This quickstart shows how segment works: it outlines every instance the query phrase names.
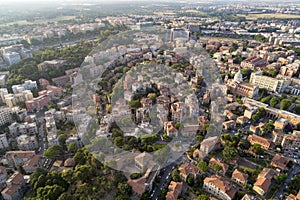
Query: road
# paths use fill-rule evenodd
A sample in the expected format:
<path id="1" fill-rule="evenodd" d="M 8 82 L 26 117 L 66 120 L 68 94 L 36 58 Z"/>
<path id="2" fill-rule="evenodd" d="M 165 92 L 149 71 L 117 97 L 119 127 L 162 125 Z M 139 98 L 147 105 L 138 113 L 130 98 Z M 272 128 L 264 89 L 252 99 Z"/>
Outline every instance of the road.
<path id="1" fill-rule="evenodd" d="M 283 199 L 284 195 L 284 191 L 286 188 L 284 187 L 288 186 L 291 181 L 291 179 L 295 176 L 300 173 L 300 166 L 295 164 L 294 164 L 291 170 L 289 170 L 287 179 L 286 179 L 284 183 L 282 183 L 280 189 L 274 193 L 273 198 L 277 199 L 280 200 L 278 199 Z"/>
<path id="2" fill-rule="evenodd" d="M 170 180 L 172 171 L 175 167 L 176 165 L 177 164 L 173 163 L 171 164 L 166 167 L 160 170 L 163 170 L 163 173 L 161 177 L 161 180 L 157 187 L 152 190 L 151 195 L 152 200 L 156 200 L 158 199 L 158 195 L 160 191 L 161 191 L 163 187 L 165 187 L 167 182 Z"/>

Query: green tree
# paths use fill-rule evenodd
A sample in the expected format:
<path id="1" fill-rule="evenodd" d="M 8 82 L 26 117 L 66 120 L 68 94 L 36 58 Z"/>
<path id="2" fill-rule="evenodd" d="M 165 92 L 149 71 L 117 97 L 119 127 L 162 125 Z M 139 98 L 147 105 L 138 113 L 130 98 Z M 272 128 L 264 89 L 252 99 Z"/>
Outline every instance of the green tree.
<path id="1" fill-rule="evenodd" d="M 77 151 L 73 158 L 75 162 L 82 165 L 85 164 L 86 160 L 84 152 L 80 149 L 81 150 Z"/>
<path id="2" fill-rule="evenodd" d="M 54 145 L 50 147 L 44 152 L 44 156 L 48 158 L 53 159 L 57 157 L 62 156 L 64 152 L 62 146 L 55 144 Z"/>
<path id="3" fill-rule="evenodd" d="M 119 185 L 117 186 L 118 190 L 119 193 L 127 195 L 130 195 L 132 191 L 132 188 L 126 183 L 121 183 L 123 182 L 117 184 Z"/>
<path id="4" fill-rule="evenodd" d="M 123 137 L 119 136 L 114 139 L 114 144 L 119 147 L 123 146 Z"/>
<path id="5" fill-rule="evenodd" d="M 262 98 L 260 101 L 263 103 L 267 103 L 267 105 L 270 101 L 272 97 L 270 96 L 269 96 Z"/>
<path id="6" fill-rule="evenodd" d="M 207 172 L 209 169 L 209 168 L 206 162 L 204 161 L 200 161 L 197 166 L 198 166 L 199 170 L 203 172 Z"/>
<path id="7" fill-rule="evenodd" d="M 132 100 L 129 102 L 129 106 L 132 108 L 136 109 L 141 107 L 142 105 L 140 102 L 140 100 Z"/>
<path id="8" fill-rule="evenodd" d="M 225 146 L 225 147 L 222 152 L 223 155 L 225 159 L 229 161 L 229 160 L 233 160 L 234 159 L 238 156 L 238 152 L 236 148 L 228 146 Z"/>
<path id="9" fill-rule="evenodd" d="M 62 134 L 58 137 L 58 141 L 61 146 L 64 146 L 66 141 L 68 137 L 66 134 Z"/>
<path id="10" fill-rule="evenodd" d="M 251 143 L 247 140 L 245 139 L 241 139 L 238 145 L 238 147 L 242 149 L 247 150 L 251 147 Z"/>
<path id="11" fill-rule="evenodd" d="M 211 199 L 207 196 L 203 194 L 202 194 L 198 196 L 197 199 L 198 200 L 207 200 Z"/>
<path id="12" fill-rule="evenodd" d="M 259 155 L 263 155 L 264 153 L 263 149 L 262 151 L 261 145 L 257 144 L 253 144 L 251 148 L 251 149 L 255 154 Z"/>
<path id="13" fill-rule="evenodd" d="M 300 104 L 296 104 L 294 108 L 294 110 L 296 114 L 300 114 Z"/>
<path id="14" fill-rule="evenodd" d="M 180 122 L 176 122 L 175 125 L 176 129 L 179 129 L 181 125 L 181 123 Z"/>
<path id="15" fill-rule="evenodd" d="M 172 180 L 176 182 L 179 182 L 180 180 L 179 170 L 178 169 L 174 169 L 172 172 Z"/>
<path id="16" fill-rule="evenodd" d="M 290 100 L 286 99 L 283 99 L 280 103 L 280 109 L 283 110 L 287 110 L 291 105 L 292 104 Z"/>
<path id="17" fill-rule="evenodd" d="M 279 102 L 279 99 L 276 97 L 272 97 L 272 99 L 270 101 L 270 105 L 271 107 L 275 107 Z"/>
<path id="18" fill-rule="evenodd" d="M 77 144 L 75 142 L 71 142 L 68 146 L 68 152 L 76 152 L 77 148 Z"/>
<path id="19" fill-rule="evenodd" d="M 193 186 L 194 184 L 194 176 L 190 175 L 187 177 L 187 182 L 189 186 Z"/>
<path id="20" fill-rule="evenodd" d="M 37 193 L 37 197 L 41 199 L 53 200 L 57 200 L 61 194 L 65 191 L 63 187 L 60 186 L 55 184 L 56 185 L 49 186 L 48 184 L 47 186 L 38 188 Z"/>

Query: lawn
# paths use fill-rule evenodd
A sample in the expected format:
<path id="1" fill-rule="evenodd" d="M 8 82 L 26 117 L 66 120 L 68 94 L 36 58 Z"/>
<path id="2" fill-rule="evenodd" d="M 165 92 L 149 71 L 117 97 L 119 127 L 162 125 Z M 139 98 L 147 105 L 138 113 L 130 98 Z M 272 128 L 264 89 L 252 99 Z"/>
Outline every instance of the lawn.
<path id="1" fill-rule="evenodd" d="M 237 16 L 241 17 L 245 17 L 248 20 L 256 20 L 260 18 L 270 19 L 274 18 L 279 19 L 300 19 L 300 15 L 292 14 L 287 14 L 275 13 L 277 14 L 271 13 L 267 13 L 263 14 L 238 14 Z"/>

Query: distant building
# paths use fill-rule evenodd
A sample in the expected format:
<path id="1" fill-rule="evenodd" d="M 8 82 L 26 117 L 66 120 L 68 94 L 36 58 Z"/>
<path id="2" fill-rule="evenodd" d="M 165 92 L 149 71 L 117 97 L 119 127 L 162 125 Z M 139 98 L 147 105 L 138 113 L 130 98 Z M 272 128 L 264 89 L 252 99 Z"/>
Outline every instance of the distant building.
<path id="1" fill-rule="evenodd" d="M 66 75 L 58 77 L 52 79 L 52 82 L 57 86 L 61 87 L 67 84 L 67 83 L 71 83 L 70 76 Z"/>
<path id="2" fill-rule="evenodd" d="M 261 72 L 252 72 L 251 75 L 250 80 L 249 82 L 254 85 L 256 85 L 260 88 L 264 88 L 270 91 L 280 93 L 284 92 L 286 88 L 290 85 L 290 81 L 287 79 L 279 79 L 266 76 L 262 75 Z"/>
<path id="3" fill-rule="evenodd" d="M 244 68 L 251 68 L 249 69 L 261 68 L 266 67 L 268 64 L 269 63 L 265 60 L 261 58 L 257 57 L 251 57 L 241 62 L 241 67 Z"/>
<path id="4" fill-rule="evenodd" d="M 3 160 L 1 161 L 6 164 L 10 167 L 14 167 L 17 168 L 18 166 L 22 166 L 27 162 L 32 159 L 35 155 L 35 151 L 7 151 L 5 155 Z"/>
<path id="5" fill-rule="evenodd" d="M 32 98 L 34 99 L 25 102 L 26 107 L 28 111 L 40 110 L 47 106 L 48 106 L 49 100 L 50 100 L 48 95 L 43 95 L 36 98 Z"/>
<path id="6" fill-rule="evenodd" d="M 66 65 L 66 60 L 53 60 L 49 61 L 44 61 L 44 62 L 39 64 L 38 67 L 39 70 L 42 71 L 54 68 L 54 69 L 58 69 L 62 67 L 65 63 Z"/>
<path id="7" fill-rule="evenodd" d="M 21 57 L 19 53 L 15 52 L 6 52 L 8 53 L 5 53 L 4 52 L 3 57 L 5 61 L 8 65 L 12 65 L 18 63 L 20 60 L 21 62 Z"/>

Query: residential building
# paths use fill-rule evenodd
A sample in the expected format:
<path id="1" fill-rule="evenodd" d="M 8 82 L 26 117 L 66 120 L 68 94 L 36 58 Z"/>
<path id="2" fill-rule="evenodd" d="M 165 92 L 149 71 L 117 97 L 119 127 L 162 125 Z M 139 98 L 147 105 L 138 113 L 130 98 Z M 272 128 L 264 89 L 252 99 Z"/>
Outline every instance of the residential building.
<path id="1" fill-rule="evenodd" d="M 298 131 L 294 130 L 292 134 L 286 134 L 284 133 L 280 130 L 274 130 L 273 133 L 273 142 L 276 143 L 280 143 L 283 148 L 288 149 L 294 149 L 299 148 L 300 144 L 300 131 Z"/>
<path id="2" fill-rule="evenodd" d="M 19 53 L 15 52 L 9 52 L 5 53 L 2 55 L 4 60 L 8 65 L 12 65 L 18 63 L 20 60 L 21 62 L 21 57 Z"/>
<path id="3" fill-rule="evenodd" d="M 34 150 L 38 148 L 38 144 L 37 140 L 35 136 L 21 135 L 20 136 L 16 138 L 18 147 L 21 150 L 27 151 L 31 150 Z"/>
<path id="4" fill-rule="evenodd" d="M 12 88 L 14 94 L 20 93 L 25 90 L 32 90 L 37 88 L 37 85 L 36 81 L 28 80 L 26 80 L 23 84 L 19 85 L 13 85 Z"/>
<path id="5" fill-rule="evenodd" d="M 270 150 L 268 149 L 273 149 L 275 145 L 274 144 L 273 142 L 265 138 L 259 136 L 255 134 L 251 134 L 253 135 L 249 135 L 247 139 L 248 139 L 248 141 L 252 144 L 257 144 L 262 145 L 260 146 L 264 149 Z"/>
<path id="6" fill-rule="evenodd" d="M 165 130 L 167 135 L 170 137 L 178 137 L 178 131 L 175 126 L 173 122 L 171 121 L 166 121 L 168 122 L 164 122 L 164 130 Z"/>
<path id="7" fill-rule="evenodd" d="M 33 95 L 31 91 L 29 90 L 25 90 L 21 92 L 16 94 L 8 94 L 4 95 L 4 99 L 7 106 L 10 107 L 17 106 L 18 103 L 28 101 L 33 99 Z"/>
<path id="8" fill-rule="evenodd" d="M 5 132 L 4 134 L 0 134 L 0 149 L 5 149 L 9 147 L 9 146 Z"/>
<path id="9" fill-rule="evenodd" d="M 230 182 L 219 176 L 215 175 L 212 176 L 208 177 L 207 176 L 204 180 L 203 187 L 206 191 L 219 198 L 225 200 L 230 200 L 234 199 L 235 195 L 237 191 L 231 184 Z"/>
<path id="10" fill-rule="evenodd" d="M 10 108 L 6 107 L 0 107 L 0 126 L 2 126 L 12 122 L 12 110 Z"/>
<path id="11" fill-rule="evenodd" d="M 289 159 L 279 154 L 275 154 L 275 155 L 271 161 L 270 165 L 273 167 L 275 167 L 275 168 L 280 170 L 282 172 L 286 170 L 287 165 L 290 161 Z"/>
<path id="12" fill-rule="evenodd" d="M 9 167 L 13 167 L 17 168 L 18 166 L 22 166 L 31 159 L 35 156 L 35 151 L 7 151 L 5 155 L 3 160 L 2 161 L 3 163 L 8 165 Z"/>
<path id="13" fill-rule="evenodd" d="M 47 105 L 48 107 L 49 100 L 50 100 L 48 95 L 43 95 L 36 98 L 32 98 L 34 99 L 25 102 L 26 107 L 28 111 L 40 110 L 46 107 Z"/>
<path id="14" fill-rule="evenodd" d="M 174 121 L 174 123 L 179 122 L 181 122 L 183 120 L 184 114 L 184 103 L 182 102 L 175 102 L 177 103 L 173 103 L 171 106 L 172 121 Z"/>
<path id="15" fill-rule="evenodd" d="M 200 145 L 200 151 L 204 152 L 204 153 L 208 154 L 212 151 L 219 149 L 222 146 L 221 141 L 218 136 L 213 136 L 215 137 L 210 137 L 203 140 Z"/>
<path id="16" fill-rule="evenodd" d="M 248 123 L 249 122 L 249 118 L 248 118 L 244 116 L 241 116 L 237 117 L 236 123 L 242 125 L 244 125 Z"/>
<path id="17" fill-rule="evenodd" d="M 71 83 L 70 76 L 66 75 L 58 77 L 52 79 L 52 81 L 56 86 L 61 87 L 67 84 L 67 83 Z"/>
<path id="18" fill-rule="evenodd" d="M 44 62 L 39 64 L 38 67 L 39 70 L 42 71 L 54 68 L 57 69 L 61 68 L 66 62 L 66 60 L 53 60 L 49 61 L 44 61 Z"/>
<path id="19" fill-rule="evenodd" d="M 181 176 L 184 181 L 186 181 L 188 176 L 190 175 L 194 177 L 194 180 L 196 180 L 196 175 L 197 175 L 199 171 L 198 167 L 197 167 L 194 165 L 190 163 L 186 162 L 182 164 L 179 167 L 180 176 Z"/>
<path id="20" fill-rule="evenodd" d="M 2 190 L 4 186 L 5 188 L 6 184 L 6 181 L 8 177 L 7 171 L 5 167 L 4 166 L 0 166 L 0 187 Z"/>
<path id="21" fill-rule="evenodd" d="M 39 155 L 35 155 L 23 165 L 23 168 L 26 173 L 26 174 L 30 174 L 34 172 L 36 168 L 42 165 L 42 163 L 41 156 Z"/>
<path id="22" fill-rule="evenodd" d="M 272 180 L 277 173 L 276 174 L 275 170 L 267 168 L 264 168 L 258 176 L 256 181 L 253 186 L 253 190 L 259 194 L 259 195 L 264 196 L 267 194 L 271 187 L 272 181 Z"/>
<path id="23" fill-rule="evenodd" d="M 221 174 L 225 175 L 227 171 L 229 166 L 225 163 L 220 160 L 221 159 L 215 159 L 214 157 L 210 159 L 209 164 L 209 165 L 212 169 L 214 165 L 217 165 L 221 167 L 221 170 L 217 172 L 223 173 Z"/>
<path id="24" fill-rule="evenodd" d="M 280 79 L 274 78 L 267 76 L 262 75 L 262 73 L 260 72 L 252 72 L 250 77 L 250 81 L 249 82 L 254 85 L 256 85 L 260 88 L 264 88 L 270 91 L 279 93 L 283 93 L 285 90 L 290 84 L 291 83 L 290 80 L 282 78 Z"/>
<path id="25" fill-rule="evenodd" d="M 183 183 L 181 182 L 177 182 L 171 181 L 169 186 L 168 187 L 168 191 L 166 195 L 166 200 L 177 200 L 182 191 Z"/>
<path id="26" fill-rule="evenodd" d="M 17 185 L 11 185 L 7 187 L 1 192 L 1 193 L 4 200 L 21 200 L 23 196 L 22 197 L 22 193 L 19 186 Z"/>
<path id="27" fill-rule="evenodd" d="M 248 174 L 246 174 L 242 172 L 237 169 L 235 169 L 232 174 L 232 179 L 239 184 L 243 186 L 247 181 L 248 177 Z"/>
<path id="28" fill-rule="evenodd" d="M 235 128 L 236 126 L 236 122 L 234 120 L 230 120 L 230 121 L 223 122 L 223 126 L 225 130 L 229 130 Z"/>
<path id="29" fill-rule="evenodd" d="M 249 69 L 261 68 L 266 67 L 268 64 L 269 63 L 265 60 L 261 58 L 257 57 L 251 57 L 241 62 L 241 67 L 244 68 L 251 68 Z"/>
<path id="30" fill-rule="evenodd" d="M 8 126 L 9 132 L 11 136 L 16 137 L 22 135 L 22 134 L 33 135 L 37 134 L 38 132 L 37 124 L 35 122 L 29 123 L 27 122 L 23 123 L 19 123 L 15 122 Z"/>

